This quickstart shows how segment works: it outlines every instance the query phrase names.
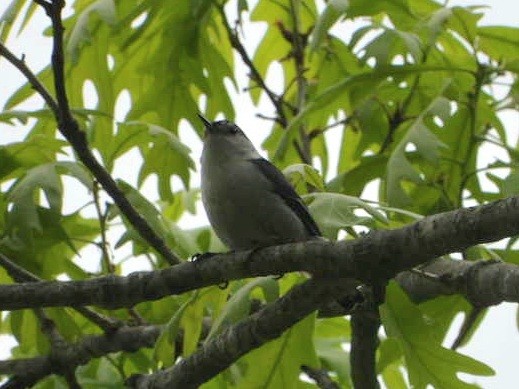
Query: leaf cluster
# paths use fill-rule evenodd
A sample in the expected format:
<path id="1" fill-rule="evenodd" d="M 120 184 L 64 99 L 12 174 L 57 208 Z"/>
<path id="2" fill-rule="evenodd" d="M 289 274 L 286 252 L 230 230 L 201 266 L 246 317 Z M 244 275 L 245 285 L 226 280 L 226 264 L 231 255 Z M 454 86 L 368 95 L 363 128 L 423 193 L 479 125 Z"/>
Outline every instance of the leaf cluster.
<path id="1" fill-rule="evenodd" d="M 275 116 L 263 147 L 308 202 L 310 210 L 328 239 L 352 239 L 367 230 L 395 228 L 429 215 L 518 194 L 519 154 L 501 113 L 519 110 L 519 29 L 505 26 L 481 26 L 482 8 L 441 5 L 433 0 L 361 1 L 269 0 L 247 1 L 197 0 L 176 2 L 173 8 L 168 1 L 74 0 L 65 24 L 65 87 L 74 116 L 101 164 L 111 173 L 130 202 L 174 252 L 183 259 L 200 252 L 224 250 L 210 227 L 184 228 L 181 221 L 200 213 L 196 166 L 185 134 L 203 137 L 197 113 L 202 110 L 211 119 L 220 114 L 232 121 L 240 103 L 232 99 L 240 71 L 251 75 L 242 94 L 259 106 L 263 96 L 269 98 Z M 81 280 L 105 273 L 122 274 L 125 261 L 120 254 L 122 246 L 131 247 L 131 255 L 157 269 L 166 265 L 111 201 L 100 195 L 97 182 L 58 133 L 55 120 L 48 106 L 29 111 L 18 108 L 37 93 L 28 82 L 7 98 L 0 115 L 0 122 L 11 127 L 26 125 L 30 129 L 23 139 L 0 146 L 0 252 L 40 278 Z M 164 326 L 153 349 L 114 353 L 91 360 L 75 372 L 78 382 L 86 387 L 117 386 L 133 374 L 158 370 L 187 357 L 226 328 L 280 297 L 305 278 L 292 273 L 278 280 L 269 277 L 232 282 L 227 288 L 211 287 L 113 312 L 96 308 L 98 313 L 124 322 Z M 456 314 L 470 312 L 470 304 L 460 296 L 443 297 L 416 305 L 392 283 L 381 311 L 385 333 L 377 354 L 377 371 L 387 387 L 473 387 L 458 377 L 458 372 L 489 376 L 493 371 L 478 361 L 441 346 Z M 326 369 L 343 388 L 352 386 L 344 345 L 352 341 L 348 318 L 321 318 L 313 313 L 279 337 L 243 357 L 231 367 L 205 384 L 203 388 L 244 387 L 315 387 L 300 374 L 300 365 Z M 12 357 L 29 358 L 50 353 L 53 343 L 39 327 L 39 318 L 33 311 L 15 311 L 1 316 L 0 331 L 17 339 Z M 99 328 L 72 308 L 53 308 L 45 311 L 67 342 L 77 342 L 87 334 L 99 334 Z M 0 19 L 0 42 L 24 30 L 39 6 L 28 0 L 13 0 Z M 462 254 L 466 260 L 496 258 L 517 264 L 519 257 L 512 238 L 504 248 L 473 247 Z M 258 46 L 252 51 L 242 30 L 253 25 L 261 34 Z M 43 85 L 54 94 L 51 64 L 36 74 Z M 63 378 L 52 376 L 40 381 L 39 387 L 64 386 Z M 275 64 L 281 87 L 271 88 L 266 81 Z M 122 164 L 132 171 L 134 181 L 117 176 Z M 483 158 L 491 146 L 501 151 L 493 162 Z M 94 274 L 76 260 L 86 252 Z M 0 270 L 0 283 L 13 282 L 6 272 Z M 88 200 L 75 200 L 80 191 L 87 193 Z M 95 106 L 87 106 L 93 94 Z M 238 15 L 235 26 L 230 15 Z"/>

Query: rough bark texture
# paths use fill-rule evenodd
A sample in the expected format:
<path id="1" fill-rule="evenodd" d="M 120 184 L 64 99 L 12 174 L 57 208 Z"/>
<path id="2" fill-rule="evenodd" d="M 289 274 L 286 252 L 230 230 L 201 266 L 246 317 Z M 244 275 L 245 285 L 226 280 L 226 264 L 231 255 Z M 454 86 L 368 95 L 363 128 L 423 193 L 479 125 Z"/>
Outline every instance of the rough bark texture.
<path id="1" fill-rule="evenodd" d="M 328 242 L 324 241 L 312 241 L 266 248 L 252 252 L 241 252 L 217 255 L 200 261 L 188 262 L 160 271 L 134 273 L 126 277 L 108 276 L 85 281 L 60 282 L 56 281 L 0 286 L 0 309 L 9 310 L 34 307 L 95 305 L 112 308 L 134 305 L 139 302 L 152 300 L 235 279 L 284 273 L 294 271 L 306 271 L 322 278 L 351 277 L 369 284 L 393 277 L 399 273 L 443 255 L 460 251 L 479 243 L 495 241 L 519 233 L 519 197 L 513 197 L 478 207 L 458 210 L 432 216 L 399 229 L 373 232 L 353 241 Z M 487 297 L 489 302 L 518 301 L 519 292 L 510 281 L 517 272 L 501 273 L 500 284 L 507 288 Z M 484 273 L 478 275 L 478 287 L 487 284 L 484 274 L 488 275 L 492 268 L 488 268 Z M 481 295 L 481 290 L 471 286 L 469 291 L 473 296 Z M 505 271 L 515 269 L 512 264 Z"/>

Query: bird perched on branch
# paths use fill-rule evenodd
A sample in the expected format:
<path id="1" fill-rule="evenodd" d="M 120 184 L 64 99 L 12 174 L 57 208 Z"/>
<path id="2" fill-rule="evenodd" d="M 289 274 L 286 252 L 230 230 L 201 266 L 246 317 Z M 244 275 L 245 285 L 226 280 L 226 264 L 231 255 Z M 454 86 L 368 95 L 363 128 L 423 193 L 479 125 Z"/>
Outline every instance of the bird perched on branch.
<path id="1" fill-rule="evenodd" d="M 201 115 L 199 116 L 205 126 L 205 137 L 201 160 L 201 182 L 202 200 L 210 222 L 217 236 L 232 250 L 245 250 L 313 239 L 321 236 L 320 230 L 300 197 L 284 176 L 273 164 L 261 157 L 251 142 L 237 125 L 226 120 L 211 122 Z"/>

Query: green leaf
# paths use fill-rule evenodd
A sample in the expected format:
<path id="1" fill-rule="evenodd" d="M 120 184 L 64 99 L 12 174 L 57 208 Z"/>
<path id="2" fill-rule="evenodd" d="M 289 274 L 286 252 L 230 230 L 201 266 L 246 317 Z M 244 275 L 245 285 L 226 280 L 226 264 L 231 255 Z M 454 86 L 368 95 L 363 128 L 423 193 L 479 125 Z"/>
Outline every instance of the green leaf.
<path id="1" fill-rule="evenodd" d="M 331 339 L 324 338 L 320 339 L 316 339 L 315 342 L 317 354 L 321 362 L 323 368 L 335 372 L 342 388 L 352 388 L 350 366 L 347 361 L 350 359 L 350 354 L 344 350 L 342 346 L 345 343 L 335 339 Z"/>
<path id="2" fill-rule="evenodd" d="M 6 220 L 5 234 L 0 242 L 0 247 L 12 260 L 42 278 L 49 279 L 65 273 L 72 279 L 83 279 L 87 273 L 71 262 L 73 256 L 78 254 L 79 250 L 94 239 L 99 233 L 99 222 L 94 219 L 85 219 L 77 213 L 64 216 L 49 209 L 40 207 L 24 207 L 23 203 L 14 205 L 8 214 Z"/>
<path id="3" fill-rule="evenodd" d="M 49 109 L 42 109 L 40 110 L 31 111 L 17 110 L 7 110 L 0 113 L 0 122 L 12 125 L 17 125 L 16 120 L 25 126 L 30 118 L 53 118 L 53 112 Z"/>
<path id="4" fill-rule="evenodd" d="M 186 188 L 189 188 L 189 170 L 195 170 L 194 162 L 190 156 L 190 149 L 182 143 L 175 134 L 162 127 L 152 124 L 137 122 L 127 122 L 126 125 L 132 125 L 143 126 L 147 128 L 153 142 L 151 148 L 145 148 L 143 153 L 144 163 L 139 173 L 138 181 L 140 186 L 144 182 L 145 178 L 154 172 L 158 177 L 158 187 L 161 198 L 168 199 L 172 199 L 172 191 L 170 185 L 170 180 L 172 175 L 176 175 L 181 178 Z"/>
<path id="5" fill-rule="evenodd" d="M 403 356 L 402 350 L 399 343 L 397 339 L 393 337 L 389 337 L 382 340 L 378 348 L 379 355 L 377 361 L 377 372 L 380 373 L 393 364 L 400 360 Z"/>
<path id="6" fill-rule="evenodd" d="M 200 198 L 200 189 L 190 189 L 192 190 L 181 191 L 174 193 L 172 201 L 164 207 L 163 211 L 163 215 L 170 220 L 177 222 L 184 215 L 186 211 L 194 215 L 196 214 L 196 207 L 199 202 Z"/>
<path id="7" fill-rule="evenodd" d="M 408 180 L 416 184 L 422 183 L 422 179 L 418 173 L 406 157 L 406 148 L 408 144 L 413 144 L 416 148 L 416 152 L 430 163 L 437 165 L 439 161 L 439 150 L 447 146 L 425 125 L 424 120 L 427 115 L 437 115 L 444 119 L 448 117 L 450 111 L 448 105 L 448 100 L 441 95 L 431 102 L 427 108 L 423 111 L 407 130 L 405 134 L 395 148 L 389 159 L 387 167 L 387 196 L 389 204 L 398 207 L 403 207 L 410 202 L 409 197 L 400 184 L 402 180 Z"/>
<path id="8" fill-rule="evenodd" d="M 17 358 L 30 357 L 40 354 L 47 354 L 50 350 L 50 345 L 47 337 L 43 336 L 38 324 L 38 320 L 33 312 L 28 310 L 11 312 L 10 317 L 10 324 L 11 330 L 19 345 L 13 349 L 13 356 Z"/>
<path id="9" fill-rule="evenodd" d="M 478 28 L 478 32 L 479 40 L 478 44 L 484 52 L 496 61 L 504 61 L 504 67 L 512 70 L 517 71 L 518 67 L 519 55 L 518 51 L 519 47 L 519 28 L 515 27 L 495 26 L 483 26 Z"/>
<path id="10" fill-rule="evenodd" d="M 116 21 L 116 8 L 113 0 L 97 0 L 84 9 L 77 17 L 76 22 L 69 36 L 66 49 L 73 62 L 77 62 L 79 55 L 79 49 L 80 45 L 90 40 L 90 33 L 89 22 L 92 14 L 97 13 L 102 21 L 111 25 L 115 25 Z"/>
<path id="11" fill-rule="evenodd" d="M 389 77 L 406 77 L 406 76 L 432 72 L 453 72 L 470 73 L 470 70 L 461 68 L 444 66 L 412 65 L 404 66 L 384 66 L 378 67 L 374 70 L 364 71 L 341 80 L 318 95 L 311 101 L 309 101 L 305 108 L 290 122 L 274 156 L 274 160 L 282 159 L 287 150 L 288 146 L 295 138 L 297 134 L 296 130 L 310 114 L 327 107 L 328 105 L 333 104 L 338 100 L 343 99 L 352 88 L 362 86 L 362 92 L 365 97 L 375 93 L 378 85 Z"/>
<path id="12" fill-rule="evenodd" d="M 285 56 L 290 50 L 290 44 L 282 38 L 278 30 L 274 27 L 270 27 L 267 31 L 259 45 L 253 57 L 253 62 L 260 75 L 265 79 L 270 65 L 275 61 L 279 60 Z M 262 89 L 258 88 L 255 82 L 251 79 L 249 83 L 249 93 L 254 104 L 258 104 L 262 93 Z"/>
<path id="13" fill-rule="evenodd" d="M 27 171 L 44 164 L 51 163 L 56 160 L 56 155 L 62 152 L 62 148 L 67 145 L 67 142 L 42 135 L 36 135 L 22 142 L 11 143 L 4 146 L 0 146 L 0 157 L 2 162 L 0 165 L 0 179 L 5 180 L 27 174 Z"/>
<path id="14" fill-rule="evenodd" d="M 180 322 L 185 311 L 196 299 L 199 293 L 195 292 L 174 314 L 168 322 L 155 343 L 153 355 L 155 360 L 161 363 L 164 367 L 168 367 L 174 364 L 176 358 L 175 353 L 175 343 L 180 327 Z"/>
<path id="15" fill-rule="evenodd" d="M 0 42 L 6 42 L 17 19 L 21 16 L 21 12 L 27 1 L 25 0 L 12 0 L 8 6 L 5 9 L 3 13 L 0 17 Z M 18 33 L 21 33 L 24 27 L 36 8 L 36 4 L 31 3 L 25 12 L 24 20 L 19 27 Z"/>
<path id="16" fill-rule="evenodd" d="M 370 219 L 365 216 L 357 216 L 356 211 L 360 209 L 366 211 L 368 215 L 382 223 L 387 224 L 387 218 L 383 213 L 359 199 L 351 196 L 334 193 L 313 193 L 307 196 L 312 199 L 309 208 L 318 223 L 324 236 L 330 239 L 336 239 L 339 230 L 356 225 L 364 225 L 369 224 Z"/>
<path id="17" fill-rule="evenodd" d="M 301 365 L 306 365 L 315 368 L 319 366 L 313 343 L 313 333 L 314 329 L 315 315 L 310 315 L 289 329 L 279 338 L 269 342 L 247 354 L 238 361 L 238 365 L 245 365 L 247 374 L 238 383 L 237 387 L 242 388 L 249 388 L 257 386 L 259 383 L 262 387 L 279 388 L 301 388 L 306 386 L 299 379 Z M 257 362 L 262 360 L 262 364 Z"/>
<path id="18" fill-rule="evenodd" d="M 408 385 L 403 375 L 401 366 L 397 364 L 387 366 L 382 373 L 382 378 L 386 386 L 393 389 L 407 389 Z"/>
<path id="19" fill-rule="evenodd" d="M 93 188 L 93 184 L 91 174 L 83 165 L 76 162 L 63 161 L 59 161 L 55 163 L 56 172 L 60 174 L 66 173 L 70 176 L 75 178 L 84 185 L 87 189 L 92 190 Z"/>
<path id="20" fill-rule="evenodd" d="M 276 280 L 271 277 L 261 277 L 247 283 L 235 292 L 226 304 L 219 316 L 215 320 L 207 337 L 206 341 L 212 338 L 220 332 L 227 326 L 237 322 L 250 314 L 250 294 L 257 288 L 261 288 L 266 299 L 269 303 L 279 297 L 279 288 Z"/>
<path id="21" fill-rule="evenodd" d="M 329 30 L 342 14 L 347 10 L 348 4 L 348 0 L 332 0 L 327 3 L 325 8 L 323 12 L 319 15 L 317 22 L 313 30 L 311 37 L 310 46 L 309 46 L 311 51 L 314 51 L 321 45 Z"/>
<path id="22" fill-rule="evenodd" d="M 156 207 L 143 196 L 134 188 L 122 180 L 118 180 L 117 183 L 129 201 L 146 220 L 157 234 L 162 237 L 166 238 L 168 231 L 167 227 L 159 212 Z M 134 245 L 139 242 L 145 244 L 143 240 L 136 233 L 129 223 L 127 225 L 129 229 L 117 243 L 116 247 L 120 246 L 126 242 L 134 239 Z M 114 212 L 119 212 L 118 210 L 114 210 Z"/>
<path id="23" fill-rule="evenodd" d="M 306 184 L 308 184 L 320 191 L 324 191 L 324 183 L 322 178 L 319 174 L 316 169 L 309 165 L 305 164 L 295 164 L 291 165 L 283 170 L 283 174 L 289 178 L 292 184 L 298 191 L 303 193 L 307 192 Z"/>
<path id="24" fill-rule="evenodd" d="M 494 374 L 493 370 L 481 362 L 441 346 L 441 342 L 435 341 L 429 325 L 418 308 L 410 302 L 408 298 L 395 282 L 391 282 L 388 288 L 386 302 L 380 309 L 383 324 L 388 336 L 396 339 L 402 349 L 407 365 L 411 385 L 418 389 L 425 388 L 429 385 L 440 388 L 476 388 L 476 385 L 469 384 L 459 379 L 457 375 L 460 372 L 476 375 L 488 376 Z"/>
<path id="25" fill-rule="evenodd" d="M 364 48 L 365 52 L 363 59 L 365 61 L 372 57 L 376 59 L 377 66 L 384 65 L 391 65 L 393 62 L 396 56 L 411 54 L 415 64 L 421 62 L 422 52 L 422 44 L 418 36 L 412 33 L 390 29 L 386 29 L 383 33 L 373 40 Z"/>
<path id="26" fill-rule="evenodd" d="M 80 165 L 74 162 L 63 162 L 53 162 L 40 165 L 33 168 L 27 171 L 26 175 L 17 181 L 10 191 L 7 197 L 8 201 L 18 204 L 28 209 L 33 208 L 29 212 L 33 214 L 38 202 L 33 199 L 37 190 L 42 189 L 51 208 L 55 212 L 60 212 L 62 206 L 63 188 L 58 173 L 67 173 L 76 178 L 88 188 L 92 189 L 92 181 L 88 172 Z"/>
<path id="27" fill-rule="evenodd" d="M 483 13 L 474 13 L 479 8 L 485 8 L 483 7 L 479 7 L 452 7 L 452 16 L 448 20 L 448 27 L 452 28 L 455 31 L 464 38 L 472 45 L 474 45 L 474 42 L 480 37 L 477 37 L 478 33 L 478 29 L 477 24 L 479 20 L 483 17 Z"/>
<path id="28" fill-rule="evenodd" d="M 314 341 L 317 354 L 324 368 L 337 373 L 337 377 L 342 387 L 347 388 L 351 388 L 350 368 L 349 363 L 344 362 L 349 360 L 349 354 L 343 348 L 343 344 L 351 342 L 351 331 L 350 322 L 343 317 L 320 319 L 316 320 Z"/>
<path id="29" fill-rule="evenodd" d="M 513 196 L 519 194 L 519 169 L 513 169 L 503 182 L 503 194 L 506 196 Z"/>
<path id="30" fill-rule="evenodd" d="M 183 356 L 186 357 L 193 353 L 198 347 L 200 342 L 200 338 L 203 328 L 204 317 L 209 307 L 213 309 L 220 309 L 220 305 L 224 303 L 228 296 L 228 290 L 222 290 L 216 286 L 215 286 L 199 290 L 196 300 L 191 303 L 186 309 L 181 320 L 181 324 L 184 330 L 183 343 Z"/>
<path id="31" fill-rule="evenodd" d="M 35 89 L 32 86 L 29 82 L 27 82 L 8 98 L 4 106 L 3 110 L 11 109 L 15 107 L 25 101 L 36 93 Z M 53 79 L 53 75 L 51 67 L 49 65 L 36 74 L 36 76 L 40 82 L 49 90 L 52 85 Z"/>
<path id="32" fill-rule="evenodd" d="M 8 200 L 15 203 L 23 203 L 27 206 L 31 206 L 36 207 L 36 204 L 31 200 L 36 189 L 42 189 L 44 192 L 51 208 L 57 211 L 61 211 L 62 199 L 62 186 L 57 173 L 56 172 L 56 166 L 53 162 L 48 164 L 40 165 L 28 171 L 27 174 L 14 185 L 8 196 Z"/>
<path id="33" fill-rule="evenodd" d="M 331 192 L 337 192 L 359 197 L 360 196 L 366 184 L 375 179 L 384 175 L 386 171 L 388 157 L 381 155 L 368 155 L 360 158 L 358 163 L 347 171 L 338 175 L 327 184 L 327 190 Z"/>

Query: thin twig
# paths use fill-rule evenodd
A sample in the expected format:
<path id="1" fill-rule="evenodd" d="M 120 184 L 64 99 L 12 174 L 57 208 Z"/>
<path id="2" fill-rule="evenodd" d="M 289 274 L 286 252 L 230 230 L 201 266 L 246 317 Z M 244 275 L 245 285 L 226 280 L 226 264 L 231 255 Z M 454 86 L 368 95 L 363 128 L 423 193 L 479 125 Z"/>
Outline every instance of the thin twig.
<path id="1" fill-rule="evenodd" d="M 237 34 L 230 25 L 222 5 L 217 7 L 221 16 L 223 23 L 228 35 L 228 38 L 232 46 L 240 55 L 243 61 L 249 69 L 251 77 L 267 95 L 274 107 L 277 113 L 278 121 L 282 127 L 287 127 L 287 119 L 283 109 L 283 102 L 266 84 L 261 75 L 255 66 L 252 60 L 249 56 L 245 48 L 242 44 Z"/>
<path id="2" fill-rule="evenodd" d="M 322 389 L 339 389 L 338 384 L 331 379 L 328 374 L 326 370 L 322 369 L 318 369 L 309 367 L 310 366 L 302 365 L 301 370 L 305 373 L 312 379 L 313 379 L 318 387 Z"/>
<path id="3" fill-rule="evenodd" d="M 28 68 L 23 59 L 18 58 L 6 47 L 0 42 L 0 55 L 4 57 L 24 75 L 32 86 L 40 95 L 51 109 L 56 117 L 59 113 L 58 103 L 57 103 L 44 86 L 30 69 Z"/>
<path id="4" fill-rule="evenodd" d="M 353 115 L 351 115 L 346 118 L 335 122 L 328 125 L 322 128 L 317 128 L 312 130 L 308 135 L 309 138 L 312 139 L 324 133 L 328 130 L 336 127 L 342 125 L 349 125 L 349 123 L 356 117 Z"/>
<path id="5" fill-rule="evenodd" d="M 297 98 L 296 103 L 297 113 L 302 111 L 306 103 L 307 85 L 307 81 L 304 75 L 305 70 L 306 70 L 304 65 L 305 59 L 304 53 L 305 47 L 300 30 L 301 25 L 300 18 L 299 2 L 295 0 L 290 0 L 290 9 L 293 22 L 293 31 L 284 31 L 284 26 L 280 21 L 277 25 L 285 36 L 291 40 L 292 50 L 296 75 L 297 91 Z M 311 150 L 311 140 L 307 134 L 303 125 L 300 125 L 298 129 L 301 144 L 296 149 L 303 163 L 310 165 L 312 165 Z"/>
<path id="6" fill-rule="evenodd" d="M 288 92 L 293 85 L 297 82 L 298 76 L 297 74 L 296 76 L 292 78 L 285 88 L 285 89 L 281 95 L 280 94 L 280 99 L 282 99 L 283 100 L 285 105 L 292 111 L 292 114 L 296 115 L 298 111 L 298 108 L 287 101 L 286 101 L 285 97 Z M 306 68 L 305 71 L 307 70 Z"/>
<path id="7" fill-rule="evenodd" d="M 479 315 L 487 308 L 485 307 L 473 307 L 466 317 L 457 335 L 450 348 L 452 350 L 456 350 L 467 341 L 469 334 L 473 331 L 475 326 L 478 322 Z"/>
<path id="8" fill-rule="evenodd" d="M 51 20 L 53 31 L 53 40 L 52 65 L 57 105 L 51 97 L 40 88 L 36 76 L 19 60 L 12 56 L 6 58 L 17 68 L 21 71 L 52 108 L 58 124 L 58 129 L 71 145 L 81 161 L 91 172 L 118 206 L 121 212 L 138 232 L 155 250 L 162 255 L 167 262 L 173 265 L 181 262 L 179 258 L 168 248 L 164 240 L 152 229 L 150 225 L 136 210 L 122 192 L 110 175 L 94 156 L 89 148 L 85 133 L 79 129 L 79 125 L 72 115 L 66 92 L 64 70 L 63 34 L 64 28 L 62 23 L 61 12 L 65 2 L 61 0 L 53 0 L 52 3 L 42 0 L 33 0 L 38 4 L 42 6 Z"/>
<path id="9" fill-rule="evenodd" d="M 107 212 L 103 213 L 101 209 L 99 194 L 99 183 L 96 181 L 94 181 L 93 186 L 93 191 L 94 203 L 100 227 L 101 242 L 100 246 L 102 255 L 103 263 L 105 264 L 106 270 L 110 273 L 114 273 L 114 266 L 110 260 L 110 254 L 108 250 L 109 245 L 107 240 L 106 233 L 106 222 Z"/>
<path id="10" fill-rule="evenodd" d="M 260 113 L 257 113 L 256 116 L 257 117 L 265 120 L 277 122 L 278 118 L 276 117 L 272 117 L 264 115 Z"/>

